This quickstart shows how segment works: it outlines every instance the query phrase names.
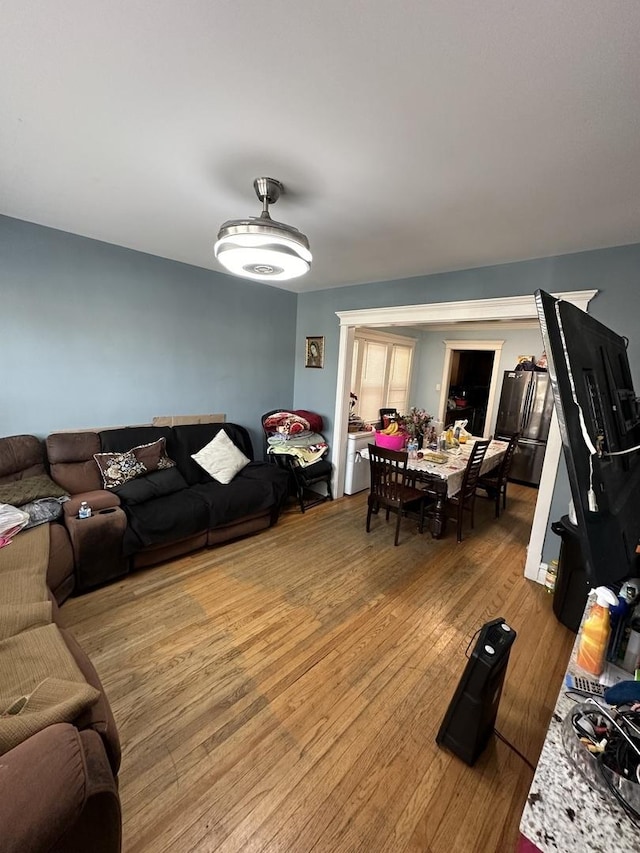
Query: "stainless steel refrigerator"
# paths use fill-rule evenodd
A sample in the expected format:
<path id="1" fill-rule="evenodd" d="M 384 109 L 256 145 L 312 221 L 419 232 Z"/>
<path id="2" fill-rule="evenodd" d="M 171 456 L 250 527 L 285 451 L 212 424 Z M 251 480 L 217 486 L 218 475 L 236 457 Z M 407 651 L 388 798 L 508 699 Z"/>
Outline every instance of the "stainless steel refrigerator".
<path id="1" fill-rule="evenodd" d="M 536 486 L 539 485 L 553 407 L 553 398 L 548 373 L 536 371 L 505 371 L 498 410 L 495 437 L 508 440 L 516 431 L 521 434 L 513 459 L 509 478 Z"/>

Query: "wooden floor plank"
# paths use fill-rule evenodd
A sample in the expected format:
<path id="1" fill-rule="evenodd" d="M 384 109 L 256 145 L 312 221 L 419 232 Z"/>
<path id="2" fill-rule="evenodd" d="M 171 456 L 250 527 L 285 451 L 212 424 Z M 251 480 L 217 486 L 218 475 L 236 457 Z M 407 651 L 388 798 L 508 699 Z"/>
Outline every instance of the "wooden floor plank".
<path id="1" fill-rule="evenodd" d="M 341 853 L 347 851 L 427 853 L 511 850 L 516 845 L 518 821 L 533 773 L 507 745 L 493 740 L 472 769 L 435 745 L 435 734 L 464 667 L 466 647 L 483 621 L 501 615 L 517 630 L 496 726 L 533 763 L 537 759 L 574 636 L 556 622 L 544 589 L 522 578 L 536 492 L 511 484 L 508 511 L 495 521 L 491 501 L 477 501 L 476 531 L 466 529 L 463 542 L 420 535 L 411 520 L 402 521 L 400 547 L 393 547 L 393 523 L 377 517 L 370 534 L 365 533 L 366 494 L 319 505 L 303 515 L 291 507 L 272 530 L 152 568 L 64 604 L 61 617 L 92 657 L 112 704 L 124 746 L 120 786 L 123 811 L 125 853 L 240 853 Z"/>

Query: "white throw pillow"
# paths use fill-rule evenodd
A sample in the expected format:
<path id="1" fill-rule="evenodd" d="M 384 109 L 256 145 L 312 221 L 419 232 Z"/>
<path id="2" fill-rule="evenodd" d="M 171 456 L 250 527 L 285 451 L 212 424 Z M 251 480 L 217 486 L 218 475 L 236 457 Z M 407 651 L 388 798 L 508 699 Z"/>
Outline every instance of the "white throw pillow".
<path id="1" fill-rule="evenodd" d="M 211 441 L 197 453 L 192 455 L 193 459 L 216 480 L 223 484 L 229 484 L 239 471 L 243 469 L 250 461 L 232 441 L 222 428 Z"/>

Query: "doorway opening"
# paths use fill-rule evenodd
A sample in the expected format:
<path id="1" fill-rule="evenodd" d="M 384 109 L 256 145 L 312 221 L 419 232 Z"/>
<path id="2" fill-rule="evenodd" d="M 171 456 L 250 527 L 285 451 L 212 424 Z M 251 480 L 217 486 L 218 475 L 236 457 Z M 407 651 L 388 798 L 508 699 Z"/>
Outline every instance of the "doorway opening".
<path id="1" fill-rule="evenodd" d="M 500 358 L 504 341 L 481 341 L 444 341 L 445 349 L 438 416 L 444 426 L 459 420 L 468 420 L 467 430 L 475 435 L 489 436 L 500 376 Z"/>
<path id="2" fill-rule="evenodd" d="M 477 320 L 512 320 L 538 318 L 534 296 L 530 295 L 444 303 L 416 304 L 383 308 L 370 308 L 336 312 L 340 325 L 339 349 L 336 382 L 336 403 L 332 435 L 334 474 L 334 496 L 341 497 L 344 493 L 344 481 L 351 370 L 354 334 L 356 326 L 401 327 L 413 324 L 468 321 L 470 316 Z M 532 579 L 540 579 L 542 548 L 546 533 L 561 448 L 560 432 L 554 411 L 526 559 L 524 575 Z M 551 294 L 574 304 L 586 311 L 590 300 L 597 294 L 596 289 Z M 497 359 L 493 368 L 495 375 Z"/>
<path id="3" fill-rule="evenodd" d="M 491 376 L 495 354 L 487 351 L 468 351 L 456 349 L 452 351 L 451 366 L 448 384 L 447 415 L 446 420 L 467 420 L 467 430 L 474 435 L 483 435 L 487 416 L 487 406 Z"/>
<path id="4" fill-rule="evenodd" d="M 445 351 L 439 408 L 439 420 L 446 426 L 457 420 L 468 420 L 467 428 L 473 435 L 487 437 L 491 429 L 500 374 L 500 359 L 504 340 L 444 340 Z"/>

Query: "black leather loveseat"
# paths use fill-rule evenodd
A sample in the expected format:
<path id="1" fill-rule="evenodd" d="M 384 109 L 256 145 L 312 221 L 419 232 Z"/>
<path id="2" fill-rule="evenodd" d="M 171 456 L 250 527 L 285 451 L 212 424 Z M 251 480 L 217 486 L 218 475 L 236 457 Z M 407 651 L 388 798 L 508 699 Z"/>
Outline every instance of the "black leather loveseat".
<path id="1" fill-rule="evenodd" d="M 64 504 L 65 520 L 73 546 L 77 590 L 81 591 L 123 575 L 131 569 L 154 564 L 208 545 L 213 545 L 261 530 L 275 523 L 288 491 L 287 474 L 274 466 L 254 461 L 251 441 L 246 428 L 231 422 L 160 427 L 148 426 L 126 427 L 95 432 L 58 433 L 48 436 L 46 444 L 52 478 L 71 494 L 71 500 Z M 249 461 L 228 483 L 218 482 L 192 458 L 222 431 Z M 144 460 L 146 464 L 138 475 L 120 485 L 105 490 L 105 475 L 98 463 L 133 450 L 138 454 L 133 462 Z M 151 465 L 146 455 L 158 444 L 166 449 L 167 464 Z M 92 509 L 91 518 L 77 518 L 81 501 L 86 501 Z"/>

